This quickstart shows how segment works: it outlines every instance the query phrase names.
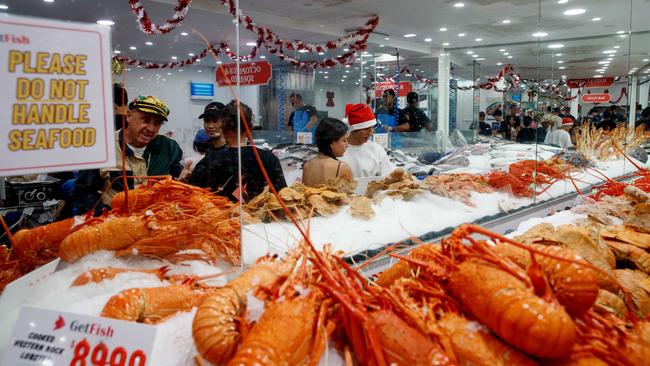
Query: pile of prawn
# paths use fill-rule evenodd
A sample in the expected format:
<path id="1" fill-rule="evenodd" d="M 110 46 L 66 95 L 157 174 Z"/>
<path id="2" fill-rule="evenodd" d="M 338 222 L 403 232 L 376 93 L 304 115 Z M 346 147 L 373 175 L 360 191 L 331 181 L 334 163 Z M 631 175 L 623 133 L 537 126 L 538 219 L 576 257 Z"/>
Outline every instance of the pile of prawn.
<path id="1" fill-rule="evenodd" d="M 129 255 L 138 255 L 177 261 L 195 258 L 213 262 L 223 260 L 236 266 L 240 261 L 240 222 L 237 207 L 224 197 L 217 196 L 206 190 L 166 178 L 162 179 L 149 179 L 146 185 L 128 192 L 128 207 L 124 192 L 118 193 L 111 202 L 112 209 L 100 217 L 79 216 L 35 228 L 21 230 L 15 234 L 11 251 L 0 257 L 0 291 L 12 280 L 58 257 L 68 262 L 73 262 L 90 253 L 101 250 L 115 250 L 118 256 Z M 193 249 L 193 254 L 185 253 Z"/>

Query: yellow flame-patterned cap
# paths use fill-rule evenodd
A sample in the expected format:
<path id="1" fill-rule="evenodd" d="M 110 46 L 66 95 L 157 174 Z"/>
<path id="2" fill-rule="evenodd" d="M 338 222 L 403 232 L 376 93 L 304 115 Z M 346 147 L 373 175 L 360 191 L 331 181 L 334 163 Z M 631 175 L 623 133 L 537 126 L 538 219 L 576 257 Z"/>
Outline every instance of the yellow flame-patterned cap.
<path id="1" fill-rule="evenodd" d="M 158 115 L 162 117 L 167 122 L 170 111 L 166 103 L 154 96 L 146 96 L 140 95 L 130 102 L 128 107 L 132 110 L 138 110 L 145 113 L 149 113 Z"/>

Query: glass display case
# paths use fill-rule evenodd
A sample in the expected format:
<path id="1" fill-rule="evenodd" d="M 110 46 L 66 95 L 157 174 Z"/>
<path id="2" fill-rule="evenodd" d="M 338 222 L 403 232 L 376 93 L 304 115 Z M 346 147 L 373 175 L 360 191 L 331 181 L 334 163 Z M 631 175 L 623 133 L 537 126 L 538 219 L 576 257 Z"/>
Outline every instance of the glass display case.
<path id="1" fill-rule="evenodd" d="M 0 211 L 8 222 L 0 243 L 16 245 L 34 227 L 62 224 L 61 237 L 31 251 L 2 249 L 0 259 L 15 269 L 2 287 L 56 258 L 62 258 L 40 286 L 44 295 L 26 295 L 9 314 L 15 320 L 19 303 L 61 309 L 97 316 L 108 292 L 117 293 L 135 286 L 175 284 L 176 276 L 220 286 L 257 263 L 295 256 L 294 249 L 307 242 L 323 252 L 336 253 L 368 279 L 396 262 L 386 252 L 406 253 L 423 242 L 437 242 L 463 224 L 478 224 L 500 234 L 516 232 L 522 224 L 583 203 L 591 203 L 616 182 L 637 179 L 636 173 L 648 166 L 650 108 L 650 38 L 644 16 L 650 8 L 643 0 L 595 1 L 582 5 L 553 1 L 459 3 L 415 1 L 412 5 L 389 2 L 206 1 L 180 2 L 164 0 L 132 2 L 56 0 L 47 2 L 8 1 L 0 22 L 16 16 L 55 20 L 68 24 L 100 22 L 110 33 L 112 83 L 122 86 L 114 96 L 116 167 L 105 167 L 90 178 L 83 170 L 45 177 L 26 177 L 24 185 L 48 182 L 47 196 L 27 203 L 12 197 L 16 176 L 0 180 Z M 156 364 L 190 364 L 195 345 L 183 343 L 184 354 L 166 360 L 165 348 L 173 345 L 173 333 L 191 322 L 194 312 L 161 330 L 153 359 Z M 107 222 L 117 222 L 103 245 L 75 256 L 59 249 L 71 234 L 93 230 Z M 122 268 L 132 276 L 97 286 L 86 293 L 68 284 L 83 272 L 96 267 Z M 143 101 L 151 101 L 144 113 L 168 111 L 155 129 L 128 132 L 130 122 Z M 151 141 L 168 143 L 170 166 L 156 172 L 148 168 L 158 162 Z M 148 144 L 134 146 L 130 133 L 143 134 Z M 408 5 L 423 14 L 402 15 Z M 9 336 L 9 329 L 0 332 L 0 346 Z M 588 13 L 573 14 L 578 6 L 589 7 Z"/>

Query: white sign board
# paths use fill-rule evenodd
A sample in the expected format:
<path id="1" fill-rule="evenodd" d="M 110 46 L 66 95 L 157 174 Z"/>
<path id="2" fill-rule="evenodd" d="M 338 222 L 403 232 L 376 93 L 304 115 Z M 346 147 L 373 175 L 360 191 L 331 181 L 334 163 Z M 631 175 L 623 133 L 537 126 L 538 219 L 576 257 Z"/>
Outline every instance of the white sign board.
<path id="1" fill-rule="evenodd" d="M 383 148 L 386 150 L 388 150 L 390 146 L 389 139 L 389 134 L 387 133 L 376 133 L 374 134 L 373 135 L 373 141 L 378 144 Z"/>
<path id="2" fill-rule="evenodd" d="M 296 143 L 301 144 L 312 144 L 313 142 L 313 133 L 311 132 L 297 132 L 296 135 Z"/>
<path id="3" fill-rule="evenodd" d="M 0 176 L 17 175 L 115 166 L 114 130 L 113 123 L 110 38 L 109 27 L 93 24 L 82 24 L 3 15 L 0 19 L 0 86 Z"/>
<path id="4" fill-rule="evenodd" d="M 12 328 L 16 321 L 18 316 L 18 310 L 28 297 L 34 293 L 34 291 L 39 291 L 39 286 L 45 281 L 50 278 L 57 268 L 61 258 L 57 258 L 8 284 L 0 296 L 0 314 L 2 314 L 3 327 L 0 327 L 0 351 L 10 336 Z"/>
<path id="5" fill-rule="evenodd" d="M 30 307 L 24 307 L 21 311 L 10 341 L 5 347 L 1 366 L 33 366 L 40 365 L 60 366 L 83 365 L 122 365 L 145 366 L 150 358 L 156 331 L 154 326 L 106 318 L 101 318 Z"/>

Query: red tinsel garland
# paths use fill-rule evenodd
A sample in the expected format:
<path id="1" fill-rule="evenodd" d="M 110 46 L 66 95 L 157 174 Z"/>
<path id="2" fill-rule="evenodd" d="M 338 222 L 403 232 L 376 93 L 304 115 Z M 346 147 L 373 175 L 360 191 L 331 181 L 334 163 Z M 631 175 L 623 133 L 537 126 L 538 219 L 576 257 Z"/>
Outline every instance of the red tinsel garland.
<path id="1" fill-rule="evenodd" d="M 230 48 L 227 43 L 222 42 L 218 46 L 210 45 L 209 48 L 204 49 L 196 55 L 188 59 L 180 61 L 173 61 L 166 63 L 158 63 L 142 61 L 125 56 L 114 56 L 113 59 L 134 66 L 139 66 L 147 69 L 176 68 L 194 64 L 194 63 L 208 55 L 208 52 L 212 52 L 216 56 L 223 52 L 225 54 L 234 61 L 237 61 L 237 56 Z M 243 62 L 253 60 L 256 56 L 258 48 L 257 46 L 252 49 L 250 54 L 245 56 L 239 56 L 239 60 Z"/>
<path id="2" fill-rule="evenodd" d="M 366 44 L 369 36 L 379 24 L 379 20 L 378 16 L 373 16 L 358 30 L 347 34 L 335 40 L 331 40 L 324 43 L 313 43 L 301 41 L 287 40 L 281 38 L 271 29 L 257 25 L 250 16 L 245 15 L 241 10 L 237 13 L 236 5 L 234 0 L 222 0 L 223 4 L 228 7 L 229 12 L 239 20 L 239 22 L 245 24 L 246 29 L 257 34 L 259 38 L 267 48 L 277 48 L 292 51 L 306 50 L 310 52 L 324 52 L 329 49 L 338 49 L 347 44 L 350 50 L 361 50 L 366 48 Z"/>
<path id="3" fill-rule="evenodd" d="M 142 31 L 150 35 L 159 34 L 165 34 L 170 32 L 183 22 L 189 8 L 189 6 L 192 0 L 179 0 L 172 18 L 165 21 L 165 24 L 161 26 L 152 22 L 143 5 L 138 0 L 129 0 L 129 5 L 136 16 L 139 27 Z"/>
<path id="4" fill-rule="evenodd" d="M 416 79 L 417 81 L 422 82 L 428 85 L 435 85 L 435 82 L 431 80 L 420 75 L 414 73 L 410 71 L 407 67 L 403 67 L 399 72 L 400 75 L 405 73 L 413 75 Z M 387 81 L 394 82 L 396 77 L 397 77 L 397 74 L 392 77 L 379 76 L 378 78 L 383 81 Z M 371 77 L 372 79 L 372 74 Z"/>
<path id="5" fill-rule="evenodd" d="M 254 59 L 259 47 L 264 46 L 270 53 L 275 55 L 282 60 L 288 62 L 297 67 L 316 68 L 333 67 L 339 65 L 349 65 L 353 63 L 357 52 L 367 49 L 367 42 L 370 35 L 378 25 L 380 19 L 376 16 L 371 17 L 359 30 L 347 34 L 335 40 L 331 40 L 324 43 L 312 43 L 301 41 L 286 40 L 281 38 L 271 29 L 257 25 L 252 18 L 244 14 L 240 10 L 238 15 L 235 0 L 220 0 L 228 9 L 231 15 L 235 16 L 240 23 L 244 24 L 246 29 L 257 34 L 258 38 L 257 45 L 248 56 L 239 56 L 240 61 L 249 61 Z M 136 0 L 129 0 L 130 7 L 136 15 L 139 28 L 144 32 L 150 34 L 163 34 L 169 32 L 182 22 L 188 10 L 191 0 L 179 0 L 172 18 L 166 21 L 163 26 L 153 24 L 142 4 Z M 342 55 L 318 61 L 302 61 L 292 56 L 285 54 L 285 50 L 294 51 L 324 52 L 328 50 L 340 48 L 348 44 L 348 51 Z M 133 65 L 137 64 L 148 65 L 152 68 L 172 67 L 178 67 L 190 64 L 196 61 L 172 62 L 164 64 L 158 64 L 143 62 L 123 57 L 116 58 Z M 232 59 L 236 61 L 237 57 L 228 46 L 223 43 L 219 49 Z"/>

